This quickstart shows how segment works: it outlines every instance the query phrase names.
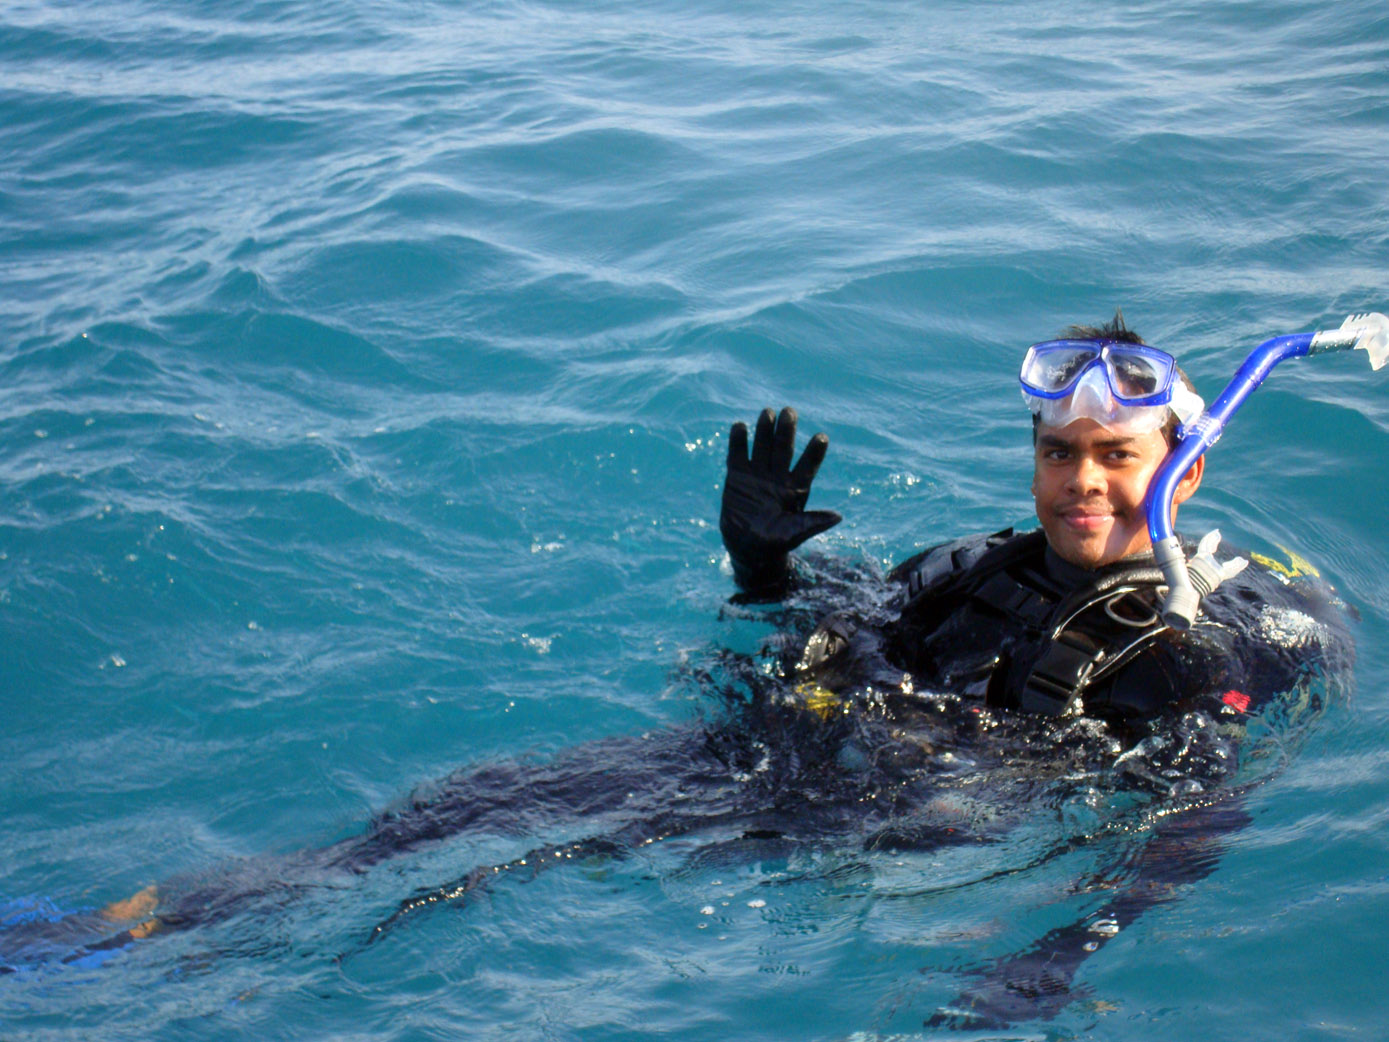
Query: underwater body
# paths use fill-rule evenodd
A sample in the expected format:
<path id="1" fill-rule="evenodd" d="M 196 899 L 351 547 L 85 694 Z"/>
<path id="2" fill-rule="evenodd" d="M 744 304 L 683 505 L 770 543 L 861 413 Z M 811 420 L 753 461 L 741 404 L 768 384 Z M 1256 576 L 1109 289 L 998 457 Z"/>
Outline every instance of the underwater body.
<path id="1" fill-rule="evenodd" d="M 736 606 L 715 523 L 728 423 L 785 400 L 834 441 L 812 501 L 845 513 L 822 552 L 873 573 L 943 539 L 1030 521 L 1028 424 L 1013 377 L 1025 344 L 1122 308 L 1149 341 L 1175 350 L 1208 399 L 1256 342 L 1385 302 L 1386 20 L 1372 4 L 990 6 L 356 5 L 328 13 L 284 4 L 18 4 L 0 14 L 2 464 L 0 893 L 5 923 L 76 914 L 169 880 L 192 892 L 239 877 L 262 898 L 221 920 L 128 946 L 96 965 L 42 962 L 0 978 L 0 1038 L 303 1037 L 789 1038 L 935 1037 L 924 1023 L 995 962 L 1104 906 L 1102 879 L 1153 834 L 1152 795 L 1084 756 L 1039 775 L 1037 735 L 967 748 L 987 761 L 901 801 L 919 841 L 873 845 L 884 817 L 855 801 L 891 787 L 893 766 L 856 759 L 853 731 L 813 728 L 803 712 L 748 718 L 783 650 L 814 623 Z M 1339 691 L 1307 722 L 1270 721 L 1236 775 L 1247 825 L 1224 833 L 1218 858 L 1084 962 L 1074 1002 L 1017 1035 L 1110 1038 L 1372 1037 L 1383 1018 L 1386 595 L 1387 399 L 1359 362 L 1281 367 L 1226 432 L 1180 525 L 1324 576 L 1359 615 L 1353 697 Z M 629 804 L 579 818 L 562 799 L 506 798 L 481 826 L 354 871 L 285 870 L 444 786 L 509 768 L 520 781 L 587 768 L 645 781 Z M 728 817 L 650 844 L 622 827 L 689 804 L 678 785 L 704 733 L 775 750 L 726 771 Z M 401 903 L 462 886 L 472 872 L 597 836 L 616 845 L 404 912 Z M 981 842 L 949 844 L 922 832 L 959 827 Z M 834 762 L 775 758 L 835 748 Z M 748 808 L 787 792 L 760 823 Z"/>

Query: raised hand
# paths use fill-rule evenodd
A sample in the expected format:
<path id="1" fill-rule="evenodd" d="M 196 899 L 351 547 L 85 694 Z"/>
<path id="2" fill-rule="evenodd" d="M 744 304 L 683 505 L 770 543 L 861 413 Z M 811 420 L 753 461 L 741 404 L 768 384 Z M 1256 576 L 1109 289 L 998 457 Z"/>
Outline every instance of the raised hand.
<path id="1" fill-rule="evenodd" d="M 720 530 L 740 586 L 751 592 L 779 587 L 786 578 L 788 553 L 806 540 L 843 520 L 833 511 L 805 511 L 805 506 L 812 482 L 827 452 L 828 436 L 819 432 L 809 441 L 799 461 L 793 466 L 797 417 L 795 410 L 786 406 L 777 417 L 769 407 L 761 412 L 749 456 L 747 426 L 740 422 L 731 428 L 727 468 L 720 519 Z"/>

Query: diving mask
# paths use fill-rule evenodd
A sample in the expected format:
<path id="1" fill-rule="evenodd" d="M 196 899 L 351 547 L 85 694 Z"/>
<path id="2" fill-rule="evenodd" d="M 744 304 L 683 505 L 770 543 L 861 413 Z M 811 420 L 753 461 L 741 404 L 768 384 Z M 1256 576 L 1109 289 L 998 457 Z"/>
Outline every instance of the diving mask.
<path id="1" fill-rule="evenodd" d="M 1025 401 L 1044 424 L 1060 428 L 1080 418 L 1088 418 L 1111 430 L 1135 434 L 1145 433 L 1163 427 L 1170 409 L 1186 425 L 1202 413 L 1205 403 L 1181 381 L 1173 356 L 1150 346 L 1104 339 L 1088 340 L 1065 340 L 1044 341 L 1029 348 L 1021 367 L 1020 380 Z"/>

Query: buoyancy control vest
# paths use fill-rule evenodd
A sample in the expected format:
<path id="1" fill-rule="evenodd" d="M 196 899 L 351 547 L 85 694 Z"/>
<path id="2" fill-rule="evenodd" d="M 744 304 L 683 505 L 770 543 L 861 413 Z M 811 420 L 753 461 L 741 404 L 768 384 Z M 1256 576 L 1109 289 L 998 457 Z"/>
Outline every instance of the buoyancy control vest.
<path id="1" fill-rule="evenodd" d="M 1052 715 L 1083 712 L 1135 734 L 1170 708 L 1204 708 L 1241 714 L 1258 710 L 1264 701 L 1321 678 L 1346 675 L 1353 658 L 1345 605 L 1300 557 L 1291 569 L 1254 553 L 1249 567 L 1205 599 L 1195 625 L 1180 633 L 1163 625 L 1158 614 L 1163 578 L 1145 554 L 1090 572 L 1069 564 L 1048 551 L 1043 531 L 1019 534 L 1007 530 L 939 545 L 904 561 L 888 577 L 896 592 L 869 620 L 851 611 L 826 616 L 808 640 L 795 669 L 801 693 L 841 701 L 851 688 L 872 687 L 886 692 L 957 694 L 989 706 Z"/>
<path id="2" fill-rule="evenodd" d="M 987 704 L 1055 716 L 1081 708 L 1092 716 L 1147 717 L 1159 711 L 1178 695 L 1177 677 L 1154 649 L 1170 633 L 1157 612 L 1162 575 L 1147 557 L 1131 559 L 1092 573 L 1047 560 L 1045 534 L 1039 531 L 1017 535 L 1009 530 L 936 547 L 902 564 L 892 576 L 904 584 L 901 611 L 888 639 L 887 654 L 927 685 L 982 696 Z"/>

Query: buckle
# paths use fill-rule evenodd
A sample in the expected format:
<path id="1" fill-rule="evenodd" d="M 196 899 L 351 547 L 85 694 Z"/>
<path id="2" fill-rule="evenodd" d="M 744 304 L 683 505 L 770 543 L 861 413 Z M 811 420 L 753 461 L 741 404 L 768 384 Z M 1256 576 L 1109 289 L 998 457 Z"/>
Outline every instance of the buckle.
<path id="1" fill-rule="evenodd" d="M 1103 655 L 1103 649 L 1087 637 L 1077 633 L 1063 632 L 1039 658 L 1023 684 L 1019 699 L 1020 706 L 1025 710 L 1051 716 L 1062 716 L 1078 697 L 1095 664 Z"/>

